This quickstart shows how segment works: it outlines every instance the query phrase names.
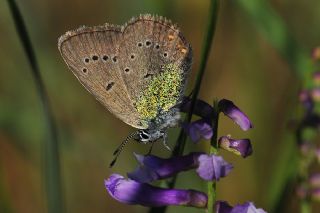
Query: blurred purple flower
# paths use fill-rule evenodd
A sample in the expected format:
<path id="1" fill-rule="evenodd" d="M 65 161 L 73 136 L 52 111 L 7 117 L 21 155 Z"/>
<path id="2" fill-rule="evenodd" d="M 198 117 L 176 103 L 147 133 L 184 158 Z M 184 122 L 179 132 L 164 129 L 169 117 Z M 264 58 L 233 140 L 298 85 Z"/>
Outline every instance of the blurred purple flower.
<path id="1" fill-rule="evenodd" d="M 213 132 L 212 127 L 211 127 L 209 122 L 205 119 L 202 119 L 195 121 L 188 124 L 183 124 L 182 126 L 186 132 L 190 137 L 193 142 L 197 142 L 202 138 L 206 139 L 207 140 L 211 139 Z"/>
<path id="2" fill-rule="evenodd" d="M 262 209 L 257 209 L 252 202 L 247 202 L 243 204 L 239 204 L 234 207 L 230 206 L 226 201 L 217 201 L 216 204 L 216 213 L 265 213 L 267 212 Z"/>
<path id="3" fill-rule="evenodd" d="M 320 100 L 320 88 L 316 87 L 317 88 L 313 88 L 311 91 L 311 96 L 313 101 L 319 102 Z"/>
<path id="4" fill-rule="evenodd" d="M 311 175 L 309 179 L 309 182 L 312 187 L 320 187 L 320 173 L 315 173 Z"/>
<path id="5" fill-rule="evenodd" d="M 313 49 L 311 55 L 313 60 L 316 60 L 314 61 L 320 60 L 320 47 L 317 47 Z"/>
<path id="6" fill-rule="evenodd" d="M 232 170 L 233 166 L 227 162 L 220 156 L 203 154 L 199 156 L 198 160 L 199 162 L 199 166 L 196 171 L 197 171 L 198 175 L 205 180 L 210 181 L 214 180 L 218 180 L 221 178 L 219 177 L 224 177 L 228 175 L 228 173 Z"/>
<path id="7" fill-rule="evenodd" d="M 307 186 L 301 185 L 300 185 L 296 187 L 295 192 L 298 198 L 303 199 L 305 199 L 307 197 L 308 191 L 306 187 Z"/>
<path id="8" fill-rule="evenodd" d="M 140 155 L 136 155 L 137 160 L 141 164 L 134 172 L 128 173 L 128 177 L 136 181 L 143 183 L 151 182 L 156 180 L 163 179 L 170 177 L 180 172 L 196 168 L 198 175 L 202 178 L 206 180 L 219 180 L 220 177 L 224 177 L 229 173 L 233 166 L 222 159 L 224 158 L 217 156 L 213 155 L 209 155 L 202 153 L 191 153 L 184 156 L 180 156 L 167 159 L 160 158 L 156 156 L 151 155 L 145 156 Z"/>
<path id="9" fill-rule="evenodd" d="M 307 113 L 309 113 L 313 110 L 314 106 L 314 103 L 312 99 L 309 91 L 307 90 L 302 90 L 301 92 L 300 90 L 299 96 L 299 100 L 307 111 Z"/>
<path id="10" fill-rule="evenodd" d="M 320 188 L 316 188 L 311 191 L 311 195 L 312 199 L 319 202 L 320 200 Z"/>
<path id="11" fill-rule="evenodd" d="M 236 140 L 231 138 L 228 136 L 221 136 L 218 141 L 219 147 L 220 147 L 237 155 L 241 155 L 244 159 L 245 158 L 251 155 L 252 153 L 253 152 L 251 143 L 249 139 L 240 139 Z"/>
<path id="12" fill-rule="evenodd" d="M 247 115 L 240 110 L 232 101 L 224 99 L 223 99 L 219 101 L 219 107 L 222 112 L 231 119 L 237 124 L 239 125 L 242 130 L 246 131 L 253 127 L 253 126 L 249 119 Z"/>
<path id="13" fill-rule="evenodd" d="M 319 86 L 320 84 L 320 71 L 316 71 L 318 72 L 314 72 L 313 75 L 313 81 L 316 86 Z"/>
<path id="14" fill-rule="evenodd" d="M 112 197 L 120 202 L 128 204 L 137 204 L 145 206 L 159 207 L 160 206 L 175 205 L 190 206 L 200 208 L 205 208 L 207 204 L 207 195 L 201 192 L 193 190 L 167 189 L 162 188 L 153 186 L 145 183 L 140 183 L 133 180 L 127 179 L 120 175 L 116 174 L 112 174 L 107 181 L 105 179 L 105 186 L 108 192 Z"/>

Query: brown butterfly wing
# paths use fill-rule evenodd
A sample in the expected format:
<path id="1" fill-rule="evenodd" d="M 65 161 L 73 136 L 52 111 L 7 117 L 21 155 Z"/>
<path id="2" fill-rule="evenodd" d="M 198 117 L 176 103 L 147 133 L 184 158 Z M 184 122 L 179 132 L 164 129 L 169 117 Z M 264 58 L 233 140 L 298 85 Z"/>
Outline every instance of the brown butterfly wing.
<path id="1" fill-rule="evenodd" d="M 71 31 L 60 37 L 58 46 L 64 60 L 77 78 L 88 91 L 111 112 L 126 123 L 136 128 L 143 129 L 148 127 L 140 122 L 139 115 L 133 105 L 128 90 L 120 72 L 122 71 L 119 66 L 119 44 L 121 43 L 122 35 L 121 28 L 116 26 L 111 26 L 107 24 L 103 26 L 93 27 L 82 27 L 74 31 Z"/>
<path id="2" fill-rule="evenodd" d="M 131 19 L 123 28 L 123 37 L 122 42 L 120 45 L 119 54 L 125 61 L 125 63 L 121 63 L 120 68 L 123 72 L 121 73 L 128 89 L 130 97 L 134 100 L 138 97 L 148 84 L 151 78 L 154 77 L 164 70 L 161 69 L 165 65 L 172 63 L 181 68 L 184 75 L 180 81 L 185 81 L 191 65 L 191 61 L 192 53 L 191 48 L 182 35 L 179 29 L 168 20 L 161 16 L 143 15 L 139 17 Z M 181 96 L 184 92 L 184 88 L 181 88 Z M 177 100 L 178 103 L 181 100 Z"/>

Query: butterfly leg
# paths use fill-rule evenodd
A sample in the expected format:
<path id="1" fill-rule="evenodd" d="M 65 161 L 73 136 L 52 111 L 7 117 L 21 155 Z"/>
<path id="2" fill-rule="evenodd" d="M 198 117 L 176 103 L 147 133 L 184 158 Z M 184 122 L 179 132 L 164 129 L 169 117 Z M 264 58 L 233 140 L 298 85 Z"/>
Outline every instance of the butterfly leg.
<path id="1" fill-rule="evenodd" d="M 152 140 L 151 145 L 147 154 L 145 155 L 150 155 L 152 151 L 154 144 L 155 141 L 153 141 Z"/>
<path id="2" fill-rule="evenodd" d="M 167 138 L 168 140 L 167 133 L 166 131 L 163 136 L 163 145 L 170 151 L 172 151 L 170 147 L 168 146 L 167 141 L 168 141 Z"/>

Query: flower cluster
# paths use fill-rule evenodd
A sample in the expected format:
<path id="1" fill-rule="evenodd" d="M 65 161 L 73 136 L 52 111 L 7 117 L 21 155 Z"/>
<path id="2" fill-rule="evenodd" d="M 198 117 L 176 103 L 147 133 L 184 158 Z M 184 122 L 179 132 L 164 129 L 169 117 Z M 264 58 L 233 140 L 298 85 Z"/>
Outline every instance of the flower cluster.
<path id="1" fill-rule="evenodd" d="M 319 144 L 316 143 L 316 137 L 319 133 L 320 123 L 320 72 L 314 72 L 312 78 L 312 82 L 311 86 L 307 89 L 302 90 L 299 95 L 299 100 L 303 108 L 303 115 L 297 125 L 296 132 L 297 140 L 297 144 L 300 149 L 300 154 L 299 183 L 296 191 L 299 198 L 303 200 L 311 198 L 316 201 L 320 201 L 320 173 L 310 173 L 311 167 L 314 163 L 320 163 L 320 149 Z M 320 61 L 320 48 L 315 48 L 312 53 L 312 56 L 315 62 Z"/>
<path id="2" fill-rule="evenodd" d="M 218 181 L 229 174 L 233 167 L 230 163 L 226 162 L 221 156 L 211 153 L 193 152 L 186 155 L 180 156 L 175 156 L 166 159 L 151 155 L 145 155 L 134 154 L 139 164 L 139 166 L 133 171 L 128 173 L 126 178 L 118 174 L 112 174 L 105 182 L 105 186 L 109 194 L 115 199 L 123 203 L 130 204 L 135 204 L 152 207 L 156 207 L 174 205 L 187 206 L 199 208 L 208 208 L 208 195 L 200 191 L 189 189 L 177 189 L 163 188 L 152 185 L 152 182 L 172 177 L 181 172 L 190 170 L 194 170 L 200 178 L 206 181 Z M 189 124 L 182 125 L 185 131 L 190 137 L 192 141 L 197 142 L 202 138 L 210 140 L 214 133 L 213 122 L 214 116 L 214 112 L 218 110 L 218 114 L 221 112 L 231 119 L 245 131 L 252 128 L 252 124 L 246 115 L 230 101 L 224 99 L 219 101 L 217 110 L 204 101 L 197 100 L 195 104 L 194 113 L 201 118 Z M 233 139 L 229 136 L 221 136 L 217 141 L 218 147 L 224 149 L 244 158 L 252 154 L 252 147 L 249 139 Z M 232 207 L 225 201 L 217 201 L 215 205 L 217 213 L 244 213 L 251 212 L 264 213 L 263 209 L 256 209 L 253 204 L 249 202 Z M 182 112 L 189 112 L 191 105 L 191 100 L 186 97 L 180 107 Z"/>

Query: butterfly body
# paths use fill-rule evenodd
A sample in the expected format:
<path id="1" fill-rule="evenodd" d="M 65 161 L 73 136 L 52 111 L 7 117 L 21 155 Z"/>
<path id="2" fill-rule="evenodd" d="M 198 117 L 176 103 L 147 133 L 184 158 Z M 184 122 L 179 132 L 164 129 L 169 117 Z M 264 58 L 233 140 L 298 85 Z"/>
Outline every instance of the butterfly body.
<path id="1" fill-rule="evenodd" d="M 192 56 L 191 48 L 182 35 L 179 29 L 168 20 L 160 16 L 140 15 L 139 17 L 133 18 L 123 26 L 117 26 L 108 24 L 94 27 L 83 27 L 68 32 L 59 38 L 58 46 L 63 59 L 84 87 L 104 106 L 113 114 L 126 123 L 140 130 L 144 130 L 144 135 L 137 132 L 134 137 L 139 137 L 140 142 L 153 141 L 159 138 L 166 138 L 166 129 L 177 125 L 180 117 L 177 105 L 181 102 L 183 96 L 187 78 L 191 66 Z"/>

